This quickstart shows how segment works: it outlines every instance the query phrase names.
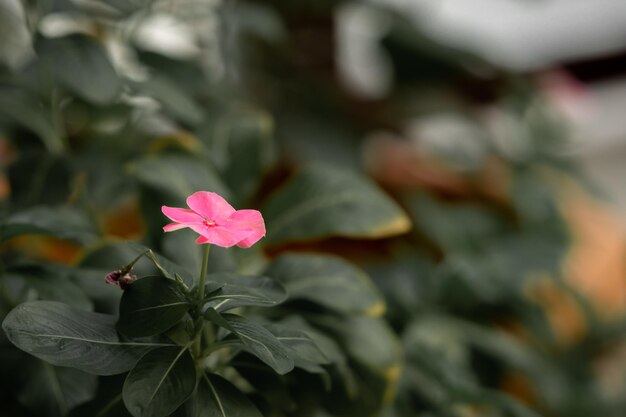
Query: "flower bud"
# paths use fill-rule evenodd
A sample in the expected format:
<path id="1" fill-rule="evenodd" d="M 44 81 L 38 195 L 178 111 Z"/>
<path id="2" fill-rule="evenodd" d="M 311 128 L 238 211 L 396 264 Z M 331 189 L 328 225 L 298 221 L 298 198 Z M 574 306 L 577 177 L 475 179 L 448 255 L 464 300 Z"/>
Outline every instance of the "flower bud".
<path id="1" fill-rule="evenodd" d="M 133 282 L 137 279 L 136 275 L 129 271 L 125 272 L 121 270 L 116 270 L 106 275 L 104 279 L 107 284 L 118 285 L 122 289 L 126 288 Z"/>

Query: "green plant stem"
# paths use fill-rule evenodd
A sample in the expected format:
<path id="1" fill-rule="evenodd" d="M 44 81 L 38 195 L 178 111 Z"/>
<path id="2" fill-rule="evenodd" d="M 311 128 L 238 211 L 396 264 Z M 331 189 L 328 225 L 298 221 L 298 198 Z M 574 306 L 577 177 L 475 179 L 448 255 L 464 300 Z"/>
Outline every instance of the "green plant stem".
<path id="1" fill-rule="evenodd" d="M 198 298 L 201 304 L 205 296 L 204 295 L 205 285 L 208 262 L 210 250 L 210 244 L 206 244 L 205 246 L 203 260 L 200 274 L 198 282 Z"/>
<path id="2" fill-rule="evenodd" d="M 210 250 L 210 244 L 206 244 L 204 250 L 204 254 L 200 274 L 198 281 L 198 287 L 197 291 L 198 297 L 198 304 L 200 310 L 203 304 L 207 269 L 208 265 L 208 261 Z M 197 359 L 200 357 L 202 351 L 201 344 L 202 344 L 203 328 L 206 323 L 204 323 L 204 319 L 201 318 L 202 322 L 199 329 L 196 329 L 196 333 L 195 337 L 193 350 Z"/>
<path id="3" fill-rule="evenodd" d="M 135 264 L 144 256 L 148 255 L 151 250 L 146 250 L 140 254 L 122 269 L 125 270 L 130 271 Z"/>

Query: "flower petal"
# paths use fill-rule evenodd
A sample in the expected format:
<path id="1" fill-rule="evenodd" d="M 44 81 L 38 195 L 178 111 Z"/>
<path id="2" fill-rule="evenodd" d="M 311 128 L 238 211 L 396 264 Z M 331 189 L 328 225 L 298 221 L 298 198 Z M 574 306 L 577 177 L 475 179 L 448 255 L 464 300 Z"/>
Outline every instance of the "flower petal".
<path id="1" fill-rule="evenodd" d="M 228 217 L 236 211 L 229 203 L 216 193 L 211 192 L 199 191 L 188 197 L 186 201 L 188 206 L 194 211 L 208 220 L 214 221 L 217 223 L 225 222 Z"/>
<path id="2" fill-rule="evenodd" d="M 173 221 L 179 223 L 189 223 L 202 222 L 203 218 L 199 214 L 192 210 L 181 208 L 177 208 L 165 206 L 161 206 L 162 213 Z"/>
<path id="3" fill-rule="evenodd" d="M 209 243 L 223 247 L 230 247 L 236 245 L 251 234 L 253 232 L 249 229 L 236 229 L 232 230 L 221 226 L 214 226 L 210 227 L 206 227 L 204 231 L 201 232 L 195 229 L 193 229 L 202 234 L 195 242 L 199 244 Z"/>
<path id="4" fill-rule="evenodd" d="M 207 238 L 201 235 L 201 236 L 198 237 L 195 242 L 197 244 L 205 244 L 210 243 Z"/>
<path id="5" fill-rule="evenodd" d="M 181 223 L 169 223 L 163 227 L 163 231 L 166 232 L 170 232 L 178 230 L 183 228 L 190 227 L 189 224 Z"/>
<path id="6" fill-rule="evenodd" d="M 256 210 L 238 210 L 230 216 L 226 225 L 229 229 L 234 230 L 250 231 L 246 237 L 237 243 L 237 246 L 244 248 L 248 248 L 254 244 L 264 236 L 265 236 L 266 230 L 263 218 L 260 212 Z"/>

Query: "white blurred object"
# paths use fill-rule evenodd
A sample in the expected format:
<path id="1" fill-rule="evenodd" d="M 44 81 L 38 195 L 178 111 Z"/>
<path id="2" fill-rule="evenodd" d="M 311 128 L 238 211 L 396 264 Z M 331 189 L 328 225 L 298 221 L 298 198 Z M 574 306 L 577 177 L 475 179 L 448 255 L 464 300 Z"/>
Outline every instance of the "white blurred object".
<path id="1" fill-rule="evenodd" d="M 389 25 L 385 18 L 368 7 L 348 3 L 348 4 L 340 7 L 335 17 L 337 24 L 337 39 L 336 58 L 342 82 L 351 90 L 365 97 L 372 98 L 382 97 L 389 91 L 392 82 L 391 65 L 379 45 L 379 41 L 386 31 Z"/>
<path id="2" fill-rule="evenodd" d="M 621 78 L 594 84 L 587 92 L 586 96 L 587 106 L 587 113 L 585 117 L 573 120 L 575 137 L 580 146 L 580 153 L 601 152 L 607 152 L 620 145 L 626 153 L 626 118 L 623 113 L 626 108 L 626 78 Z"/>
<path id="3" fill-rule="evenodd" d="M 196 37 L 193 31 L 187 22 L 179 21 L 173 15 L 164 14 L 154 14 L 143 20 L 141 22 L 134 35 L 135 39 L 139 45 L 145 49 L 161 53 L 168 56 L 183 59 L 194 58 L 199 54 L 200 49 L 196 41 Z"/>
<path id="4" fill-rule="evenodd" d="M 520 70 L 527 70 L 547 67 L 559 62 L 614 52 L 626 47 L 626 1 L 620 0 L 419 0 L 376 0 L 375 3 L 388 5 L 417 22 L 430 34 L 441 41 L 476 52 L 497 64 Z"/>
<path id="5" fill-rule="evenodd" d="M 67 12 L 69 13 L 53 13 L 43 16 L 39 24 L 39 30 L 45 37 L 54 38 L 61 37 L 76 33 L 80 33 L 90 35 L 93 29 L 91 20 L 87 16 L 83 16 Z"/>
<path id="6" fill-rule="evenodd" d="M 417 151 L 422 154 L 439 156 L 452 163 L 455 169 L 462 171 L 474 171 L 483 166 L 488 152 L 488 145 L 487 138 L 479 127 L 470 120 L 453 113 L 434 114 L 411 121 L 407 127 L 406 134 L 415 144 Z"/>
<path id="7" fill-rule="evenodd" d="M 3 63 L 12 68 L 18 68 L 34 55 L 31 46 L 31 37 L 26 27 L 26 21 L 23 6 L 19 0 L 2 0 L 0 3 L 0 38 L 2 41 L 0 45 L 0 63 Z"/>

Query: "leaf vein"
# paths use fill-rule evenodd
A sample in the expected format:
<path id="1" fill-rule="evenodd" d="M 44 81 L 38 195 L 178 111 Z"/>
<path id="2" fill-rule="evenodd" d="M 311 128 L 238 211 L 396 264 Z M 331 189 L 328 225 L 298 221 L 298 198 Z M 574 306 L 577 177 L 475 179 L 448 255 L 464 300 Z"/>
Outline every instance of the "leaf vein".
<path id="1" fill-rule="evenodd" d="M 204 379 L 206 380 L 217 403 L 220 410 L 220 412 L 223 417 L 227 417 L 221 401 L 212 383 L 209 378 L 205 375 L 203 375 Z"/>

